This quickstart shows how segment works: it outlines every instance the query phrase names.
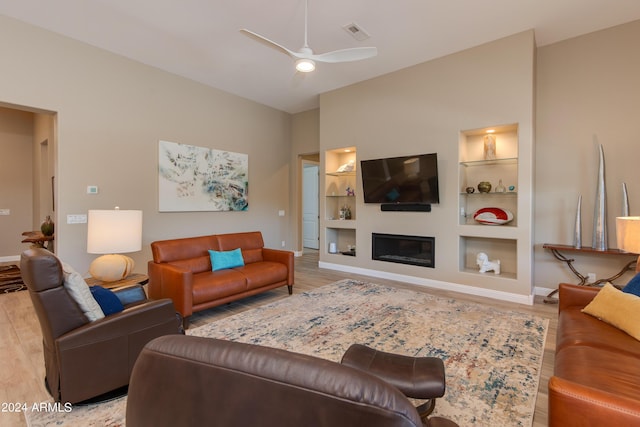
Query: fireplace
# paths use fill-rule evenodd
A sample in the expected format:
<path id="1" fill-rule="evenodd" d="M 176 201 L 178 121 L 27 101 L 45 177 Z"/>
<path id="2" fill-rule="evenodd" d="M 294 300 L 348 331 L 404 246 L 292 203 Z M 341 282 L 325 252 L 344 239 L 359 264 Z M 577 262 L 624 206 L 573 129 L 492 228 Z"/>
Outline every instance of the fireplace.
<path id="1" fill-rule="evenodd" d="M 372 259 L 376 260 L 434 268 L 435 237 L 414 236 L 372 233 Z"/>

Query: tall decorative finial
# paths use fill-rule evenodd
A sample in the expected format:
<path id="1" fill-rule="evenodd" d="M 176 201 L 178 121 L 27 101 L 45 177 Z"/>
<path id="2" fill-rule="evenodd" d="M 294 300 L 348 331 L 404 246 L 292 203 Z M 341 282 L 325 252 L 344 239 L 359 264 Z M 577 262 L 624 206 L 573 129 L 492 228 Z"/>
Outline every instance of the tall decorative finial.
<path id="1" fill-rule="evenodd" d="M 629 206 L 628 193 L 626 183 L 622 183 L 623 200 L 622 201 L 622 215 L 620 216 L 626 217 L 630 216 L 629 210 Z"/>
<path id="2" fill-rule="evenodd" d="M 606 204 L 605 170 L 605 166 L 603 148 L 602 144 L 599 144 L 599 164 L 596 197 L 596 202 L 594 214 L 593 233 L 593 249 L 603 251 L 608 249 L 607 242 Z M 597 142 L 595 135 L 593 139 Z"/>

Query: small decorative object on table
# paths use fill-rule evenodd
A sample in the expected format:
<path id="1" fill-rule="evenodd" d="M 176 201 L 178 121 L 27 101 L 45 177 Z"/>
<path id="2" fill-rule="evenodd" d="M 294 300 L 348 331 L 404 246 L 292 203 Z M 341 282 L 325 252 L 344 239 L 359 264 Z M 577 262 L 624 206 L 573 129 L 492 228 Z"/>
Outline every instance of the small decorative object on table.
<path id="1" fill-rule="evenodd" d="M 49 215 L 47 215 L 45 220 L 42 224 L 41 227 L 41 231 L 44 236 L 52 236 L 54 233 L 54 224 Z"/>
<path id="2" fill-rule="evenodd" d="M 578 199 L 576 213 L 574 233 L 574 247 L 579 250 L 582 246 L 581 241 L 582 235 L 581 212 L 582 196 L 580 195 Z"/>
<path id="3" fill-rule="evenodd" d="M 477 254 L 476 262 L 479 268 L 479 273 L 484 273 L 490 271 L 494 271 L 494 274 L 499 275 L 500 273 L 500 260 L 492 260 L 490 261 L 488 256 L 485 252 L 481 252 Z"/>
<path id="4" fill-rule="evenodd" d="M 477 187 L 480 193 L 488 193 L 490 192 L 492 187 L 491 183 L 486 181 L 483 181 L 479 183 Z"/>

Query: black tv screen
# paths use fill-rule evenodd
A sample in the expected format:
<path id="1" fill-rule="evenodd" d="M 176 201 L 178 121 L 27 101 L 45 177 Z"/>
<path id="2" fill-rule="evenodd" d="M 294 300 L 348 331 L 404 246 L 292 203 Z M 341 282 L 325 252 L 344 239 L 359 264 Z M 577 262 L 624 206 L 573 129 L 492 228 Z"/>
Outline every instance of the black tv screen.
<path id="1" fill-rule="evenodd" d="M 436 153 L 368 160 L 361 160 L 361 168 L 364 199 L 365 203 L 439 203 L 437 157 Z"/>

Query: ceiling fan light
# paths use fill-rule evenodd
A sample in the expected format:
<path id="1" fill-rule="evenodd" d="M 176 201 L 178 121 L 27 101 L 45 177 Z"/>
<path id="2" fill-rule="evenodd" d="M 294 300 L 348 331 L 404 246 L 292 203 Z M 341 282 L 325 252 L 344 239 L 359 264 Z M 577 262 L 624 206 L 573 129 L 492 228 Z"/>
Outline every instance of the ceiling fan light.
<path id="1" fill-rule="evenodd" d="M 315 70 L 315 63 L 313 60 L 309 59 L 301 58 L 303 59 L 298 59 L 295 64 L 296 70 L 300 72 L 304 72 L 306 73 L 311 72 Z"/>

